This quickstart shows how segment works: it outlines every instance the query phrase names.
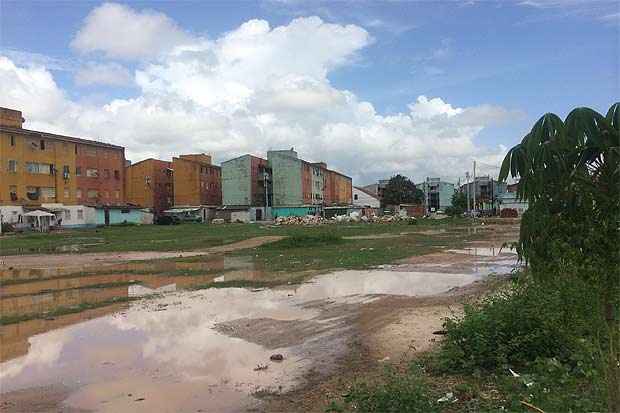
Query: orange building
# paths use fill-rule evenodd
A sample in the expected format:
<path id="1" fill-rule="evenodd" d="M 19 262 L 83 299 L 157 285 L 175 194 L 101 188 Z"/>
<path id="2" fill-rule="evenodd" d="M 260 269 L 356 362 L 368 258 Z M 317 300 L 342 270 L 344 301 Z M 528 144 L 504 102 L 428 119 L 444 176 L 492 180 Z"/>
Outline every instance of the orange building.
<path id="1" fill-rule="evenodd" d="M 324 205 L 328 206 L 345 205 L 352 205 L 352 179 L 349 177 L 338 172 L 332 170 L 322 168 L 324 180 Z"/>
<path id="2" fill-rule="evenodd" d="M 125 169 L 125 179 L 126 201 L 131 204 L 146 208 L 152 208 L 154 215 L 160 215 L 162 211 L 170 208 L 174 205 L 173 176 L 172 162 L 149 158 L 128 166 Z"/>
<path id="3" fill-rule="evenodd" d="M 221 205 L 222 201 L 221 178 L 221 168 L 211 164 L 211 156 L 204 154 L 188 154 L 173 158 L 172 165 L 174 181 L 173 185 L 174 189 L 174 206 Z"/>
<path id="4" fill-rule="evenodd" d="M 20 111 L 0 107 L 0 205 L 38 205 L 42 203 L 62 203 L 68 205 L 82 204 L 91 205 L 124 205 L 124 166 L 125 162 L 124 147 L 73 137 L 23 129 L 24 120 Z"/>

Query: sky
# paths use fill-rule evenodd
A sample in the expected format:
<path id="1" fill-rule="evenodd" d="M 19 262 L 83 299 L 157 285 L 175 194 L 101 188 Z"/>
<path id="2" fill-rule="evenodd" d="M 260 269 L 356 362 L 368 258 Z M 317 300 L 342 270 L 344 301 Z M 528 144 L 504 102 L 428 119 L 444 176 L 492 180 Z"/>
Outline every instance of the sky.
<path id="1" fill-rule="evenodd" d="M 620 1 L 579 0 L 451 1 L 303 1 L 299 0 L 223 1 L 135 1 L 121 2 L 0 0 L 0 106 L 21 110 L 26 121 L 25 128 L 100 140 L 126 146 L 126 157 L 135 162 L 150 157 L 168 160 L 181 153 L 206 152 L 218 163 L 246 153 L 264 156 L 269 149 L 295 149 L 303 159 L 327 162 L 328 166 L 353 177 L 355 185 L 363 185 L 400 173 L 419 183 L 429 175 L 457 183 L 476 160 L 479 174 L 496 174 L 507 149 L 519 142 L 539 117 L 550 111 L 564 118 L 574 107 L 587 106 L 603 113 L 620 98 Z"/>

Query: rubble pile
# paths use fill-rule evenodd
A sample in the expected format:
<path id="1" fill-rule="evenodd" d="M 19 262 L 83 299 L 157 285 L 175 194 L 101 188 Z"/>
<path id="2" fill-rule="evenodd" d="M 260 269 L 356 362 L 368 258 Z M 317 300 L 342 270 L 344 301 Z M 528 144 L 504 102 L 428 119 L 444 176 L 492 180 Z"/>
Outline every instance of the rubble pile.
<path id="1" fill-rule="evenodd" d="M 347 223 L 356 222 L 379 223 L 408 222 L 415 221 L 415 217 L 403 217 L 398 215 L 372 216 L 362 216 L 357 212 L 353 212 L 348 215 L 339 215 L 328 219 L 319 216 L 309 215 L 303 216 L 277 217 L 275 220 L 275 225 L 303 225 L 307 226 L 329 224 Z"/>

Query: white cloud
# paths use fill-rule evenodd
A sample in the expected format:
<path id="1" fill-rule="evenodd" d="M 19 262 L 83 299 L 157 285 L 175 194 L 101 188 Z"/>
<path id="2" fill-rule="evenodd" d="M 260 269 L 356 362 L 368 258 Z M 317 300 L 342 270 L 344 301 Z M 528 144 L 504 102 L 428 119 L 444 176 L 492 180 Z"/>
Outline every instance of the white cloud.
<path id="1" fill-rule="evenodd" d="M 81 86 L 92 85 L 98 85 L 123 86 L 132 83 L 132 74 L 124 67 L 116 62 L 100 63 L 90 62 L 79 69 L 76 73 L 74 79 L 76 83 Z"/>
<path id="2" fill-rule="evenodd" d="M 102 52 L 110 58 L 133 59 L 152 58 L 169 51 L 175 46 L 189 41 L 191 37 L 185 32 L 172 20 L 162 13 L 148 10 L 136 11 L 127 6 L 115 3 L 105 3 L 90 12 L 81 28 L 71 43 L 72 47 L 81 52 Z"/>
<path id="3" fill-rule="evenodd" d="M 327 77 L 330 71 L 358 59 L 358 53 L 373 41 L 367 31 L 357 26 L 329 24 L 316 17 L 294 19 L 287 25 L 272 28 L 266 21 L 252 20 L 214 40 L 197 39 L 174 48 L 137 72 L 135 78 L 139 93 L 132 99 L 116 99 L 100 106 L 87 106 L 70 101 L 55 84 L 49 72 L 39 69 L 16 67 L 8 59 L 0 60 L 0 85 L 10 93 L 0 95 L 0 105 L 23 109 L 25 118 L 42 129 L 102 139 L 126 146 L 128 158 L 136 161 L 149 156 L 167 159 L 179 153 L 202 151 L 213 153 L 217 162 L 245 153 L 264 155 L 268 149 L 295 147 L 303 158 L 316 161 L 325 160 L 329 165 L 350 175 L 360 184 L 395 173 L 405 173 L 416 180 L 431 175 L 455 178 L 464 172 L 473 156 L 499 160 L 506 148 L 484 148 L 475 143 L 476 137 L 486 126 L 515 117 L 515 113 L 494 106 L 456 107 L 440 98 L 421 96 L 408 107 L 408 112 L 390 116 L 378 114 L 372 104 L 361 100 L 352 92 L 335 88 Z M 51 98 L 45 100 L 33 99 L 40 94 Z M 51 106 L 68 108 L 64 111 L 52 110 Z"/>

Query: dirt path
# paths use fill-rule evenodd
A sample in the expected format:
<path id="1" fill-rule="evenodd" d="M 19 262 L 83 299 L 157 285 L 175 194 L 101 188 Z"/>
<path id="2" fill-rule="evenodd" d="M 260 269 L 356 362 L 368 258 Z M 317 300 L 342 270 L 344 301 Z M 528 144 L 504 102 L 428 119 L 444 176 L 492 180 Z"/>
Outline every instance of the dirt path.
<path id="1" fill-rule="evenodd" d="M 283 239 L 283 236 L 261 236 L 229 244 L 191 251 L 147 251 L 113 252 L 73 254 L 53 254 L 5 256 L 0 257 L 0 267 L 13 268 L 56 268 L 71 267 L 90 264 L 113 264 L 134 261 L 199 256 L 218 253 L 224 253 L 244 249 L 253 248 Z"/>

